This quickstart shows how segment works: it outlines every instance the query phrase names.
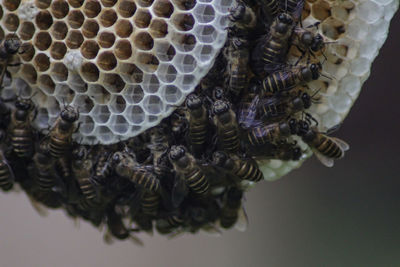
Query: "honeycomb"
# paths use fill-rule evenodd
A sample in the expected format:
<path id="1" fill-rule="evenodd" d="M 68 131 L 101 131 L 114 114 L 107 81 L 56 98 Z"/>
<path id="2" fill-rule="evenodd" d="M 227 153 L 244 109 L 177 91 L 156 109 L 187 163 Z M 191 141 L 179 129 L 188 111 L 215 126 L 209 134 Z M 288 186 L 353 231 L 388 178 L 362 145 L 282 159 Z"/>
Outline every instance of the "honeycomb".
<path id="1" fill-rule="evenodd" d="M 77 0 L 35 1 L 3 0 L 0 12 L 0 37 L 17 34 L 23 42 L 23 51 L 16 60 L 24 63 L 19 66 L 8 68 L 12 75 L 12 79 L 4 79 L 2 97 L 8 99 L 16 95 L 31 96 L 39 108 L 39 115 L 35 122 L 37 129 L 46 129 L 55 119 L 63 105 L 70 104 L 79 107 L 81 127 L 74 138 L 85 144 L 101 143 L 108 144 L 134 136 L 157 124 L 183 102 L 211 67 L 216 55 L 225 42 L 228 10 L 233 1 L 229 0 L 202 1 L 172 0 L 121 0 L 85 1 Z M 369 77 L 370 66 L 386 38 L 390 21 L 399 5 L 398 0 L 307 0 L 303 14 L 303 27 L 319 22 L 318 30 L 330 43 L 324 53 L 328 60 L 320 56 L 325 77 L 310 84 L 311 89 L 320 91 L 322 97 L 319 104 L 313 105 L 310 112 L 320 123 L 321 130 L 325 130 L 342 122 L 359 94 L 363 83 Z M 301 164 L 311 154 L 309 150 L 299 162 L 284 162 L 277 160 L 259 161 L 266 180 L 275 180 Z M 295 51 L 291 51 L 294 57 L 298 56 Z M 300 143 L 306 151 L 307 146 Z"/>
<path id="2" fill-rule="evenodd" d="M 29 96 L 34 94 L 33 99 L 39 110 L 35 125 L 39 130 L 46 129 L 53 123 L 64 105 L 70 104 L 79 108 L 81 126 L 74 138 L 84 144 L 102 143 L 109 144 L 135 136 L 158 123 L 172 112 L 196 86 L 212 65 L 218 51 L 225 44 L 228 9 L 231 1 L 227 0 L 203 1 L 179 0 L 57 0 L 2 0 L 0 12 L 0 39 L 16 34 L 23 42 L 18 60 L 23 64 L 16 67 L 8 67 L 13 79 L 4 81 L 2 93 L 2 98 L 9 99 L 16 95 Z"/>

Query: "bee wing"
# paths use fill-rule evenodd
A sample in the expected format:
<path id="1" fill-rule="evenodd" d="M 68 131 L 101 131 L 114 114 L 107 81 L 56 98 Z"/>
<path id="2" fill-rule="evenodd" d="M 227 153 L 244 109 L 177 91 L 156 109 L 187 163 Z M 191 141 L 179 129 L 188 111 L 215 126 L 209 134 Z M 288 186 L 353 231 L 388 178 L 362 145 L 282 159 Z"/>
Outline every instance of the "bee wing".
<path id="1" fill-rule="evenodd" d="M 344 151 L 345 151 L 349 150 L 350 146 L 344 141 L 338 138 L 334 137 L 330 137 L 332 141 L 333 141 Z"/>
<path id="2" fill-rule="evenodd" d="M 246 231 L 247 228 L 249 223 L 248 221 L 248 217 L 246 212 L 243 206 L 238 210 L 238 219 L 235 225 L 235 228 L 240 231 L 242 232 Z"/>
<path id="3" fill-rule="evenodd" d="M 182 175 L 176 175 L 173 187 L 171 193 L 171 202 L 173 207 L 175 208 L 179 207 L 187 193 L 188 193 L 188 188 L 187 188 L 185 180 L 180 176 Z"/>
<path id="4" fill-rule="evenodd" d="M 139 246 L 144 246 L 144 242 L 138 237 L 132 234 L 130 234 L 129 239 L 135 244 Z"/>
<path id="5" fill-rule="evenodd" d="M 205 225 L 204 225 L 201 229 L 206 233 L 213 236 L 217 236 L 218 237 L 222 235 L 222 231 L 215 225 L 210 223 Z"/>
<path id="6" fill-rule="evenodd" d="M 334 163 L 334 160 L 333 159 L 328 157 L 324 155 L 318 151 L 314 149 L 313 150 L 313 151 L 315 155 L 320 162 L 327 167 L 333 167 Z"/>
<path id="7" fill-rule="evenodd" d="M 295 21 L 298 22 L 301 18 L 304 5 L 304 0 L 299 0 L 297 3 L 295 10 L 295 11 L 292 12 L 292 16 Z"/>
<path id="8" fill-rule="evenodd" d="M 335 132 L 339 130 L 341 126 L 341 124 L 338 124 L 328 129 L 325 134 L 328 135 L 330 135 Z"/>
<path id="9" fill-rule="evenodd" d="M 48 214 L 48 210 L 40 203 L 35 200 L 32 196 L 28 195 L 29 200 L 33 208 L 38 212 L 40 216 L 47 216 Z"/>

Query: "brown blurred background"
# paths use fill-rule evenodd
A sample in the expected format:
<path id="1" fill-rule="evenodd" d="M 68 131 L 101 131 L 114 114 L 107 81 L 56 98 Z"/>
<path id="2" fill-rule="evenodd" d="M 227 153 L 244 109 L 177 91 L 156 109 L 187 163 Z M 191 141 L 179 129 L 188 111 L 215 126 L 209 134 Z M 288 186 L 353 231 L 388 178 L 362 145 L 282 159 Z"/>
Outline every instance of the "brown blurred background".
<path id="1" fill-rule="evenodd" d="M 388 39 L 373 65 L 370 77 L 363 87 L 361 95 L 337 135 L 351 144 L 351 151 L 331 169 L 324 167 L 314 159 L 307 161 L 303 167 L 291 173 L 282 179 L 272 183 L 263 182 L 247 194 L 247 210 L 250 220 L 249 231 L 242 233 L 235 230 L 226 232 L 220 237 L 201 235 L 194 236 L 188 235 L 171 240 L 158 236 L 151 237 L 143 236 L 145 248 L 138 247 L 129 242 L 118 242 L 111 246 L 104 244 L 101 233 L 82 221 L 79 228 L 60 211 L 51 211 L 48 217 L 41 217 L 33 210 L 24 194 L 0 194 L 0 266 L 53 266 L 57 267 L 84 266 L 138 266 L 142 267 L 167 266 L 181 267 L 226 266 L 236 267 L 271 266 L 400 266 L 400 79 L 400 15 L 398 11 L 392 22 Z"/>

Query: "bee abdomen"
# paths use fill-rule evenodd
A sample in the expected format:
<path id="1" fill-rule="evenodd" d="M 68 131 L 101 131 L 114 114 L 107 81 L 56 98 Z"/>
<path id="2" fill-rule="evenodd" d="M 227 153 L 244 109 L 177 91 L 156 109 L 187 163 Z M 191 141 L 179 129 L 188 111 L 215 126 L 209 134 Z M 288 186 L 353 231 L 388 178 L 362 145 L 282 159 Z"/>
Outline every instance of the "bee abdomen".
<path id="1" fill-rule="evenodd" d="M 273 93 L 274 94 L 280 91 L 282 91 L 291 87 L 295 85 L 295 78 L 293 73 L 291 72 L 283 72 L 279 71 L 271 74 L 266 77 L 263 81 L 263 88 L 265 92 Z"/>
<path id="2" fill-rule="evenodd" d="M 171 215 L 173 216 L 169 216 L 166 220 L 168 224 L 171 228 L 177 227 L 183 224 L 184 220 L 179 216 L 175 215 Z"/>
<path id="3" fill-rule="evenodd" d="M 204 144 L 206 139 L 207 130 L 207 126 L 206 122 L 202 123 L 194 123 L 190 125 L 189 136 L 192 143 L 192 144 L 199 145 Z"/>
<path id="4" fill-rule="evenodd" d="M 11 135 L 11 140 L 12 146 L 14 151 L 18 157 L 27 157 L 31 155 L 32 151 L 33 138 L 30 131 L 26 131 L 25 129 L 14 129 Z"/>
<path id="5" fill-rule="evenodd" d="M 7 165 L 2 162 L 0 162 L 0 188 L 1 188 L 5 191 L 6 191 L 10 190 L 13 186 L 13 182 L 10 171 Z"/>
<path id="6" fill-rule="evenodd" d="M 343 153 L 339 146 L 334 142 L 328 138 L 324 137 L 322 138 L 322 142 L 315 148 L 319 151 L 326 156 L 332 158 L 341 158 L 343 155 Z"/>
<path id="7" fill-rule="evenodd" d="M 279 9 L 279 5 L 278 0 L 271 0 L 267 1 L 263 1 L 263 3 L 266 7 L 268 9 L 269 13 L 272 17 L 275 17 L 278 13 Z"/>
<path id="8" fill-rule="evenodd" d="M 66 154 L 70 148 L 70 142 L 69 142 L 66 140 L 64 140 L 53 137 L 50 142 L 49 145 L 49 151 L 52 157 L 57 158 L 59 158 Z"/>
<path id="9" fill-rule="evenodd" d="M 263 145 L 267 143 L 272 141 L 272 134 L 270 130 L 266 129 L 263 127 L 254 127 L 248 134 L 248 139 L 251 145 L 255 146 L 258 145 Z"/>
<path id="10" fill-rule="evenodd" d="M 143 196 L 141 201 L 141 205 L 143 213 L 147 215 L 156 215 L 158 210 L 159 202 L 159 195 L 156 193 L 150 192 L 146 192 Z"/>
<path id="11" fill-rule="evenodd" d="M 249 180 L 253 182 L 257 182 L 263 179 L 263 175 L 262 173 L 256 165 L 251 163 L 247 161 L 242 164 L 240 168 L 236 173 L 237 176 L 243 180 Z"/>
<path id="12" fill-rule="evenodd" d="M 36 182 L 38 185 L 40 190 L 45 191 L 51 191 L 51 190 L 54 185 L 54 180 L 50 172 L 41 172 L 40 169 L 36 177 Z"/>
<path id="13" fill-rule="evenodd" d="M 96 191 L 94 187 L 89 178 L 85 177 L 81 177 L 78 179 L 78 183 L 83 195 L 84 195 L 87 200 L 91 200 L 96 198 Z"/>
<path id="14" fill-rule="evenodd" d="M 228 152 L 233 153 L 237 152 L 239 148 L 240 140 L 239 142 L 238 132 L 236 128 L 233 128 L 229 130 L 222 133 L 221 136 L 221 141 L 223 149 Z"/>
<path id="15" fill-rule="evenodd" d="M 197 195 L 202 196 L 208 193 L 209 187 L 209 183 L 206 177 L 199 169 L 195 169 L 192 173 L 186 176 L 186 181 L 189 188 Z"/>
<path id="16" fill-rule="evenodd" d="M 134 182 L 141 186 L 146 190 L 153 192 L 158 192 L 160 187 L 160 183 L 158 179 L 153 175 L 151 173 L 144 170 L 136 170 L 131 177 Z"/>
<path id="17" fill-rule="evenodd" d="M 238 212 L 236 209 L 224 208 L 226 209 L 222 209 L 221 213 L 220 222 L 221 227 L 225 228 L 226 229 L 233 227 L 236 222 L 238 219 Z"/>

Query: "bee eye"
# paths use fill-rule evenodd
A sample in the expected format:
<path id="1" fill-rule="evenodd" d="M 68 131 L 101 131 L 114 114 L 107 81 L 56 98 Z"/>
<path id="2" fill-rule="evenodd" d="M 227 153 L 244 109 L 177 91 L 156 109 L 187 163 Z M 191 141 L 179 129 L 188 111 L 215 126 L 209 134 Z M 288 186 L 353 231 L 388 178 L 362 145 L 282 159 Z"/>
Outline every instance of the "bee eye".
<path id="1" fill-rule="evenodd" d="M 285 21 L 285 17 L 286 18 L 284 14 L 282 13 L 278 16 L 278 20 L 283 21 Z"/>

